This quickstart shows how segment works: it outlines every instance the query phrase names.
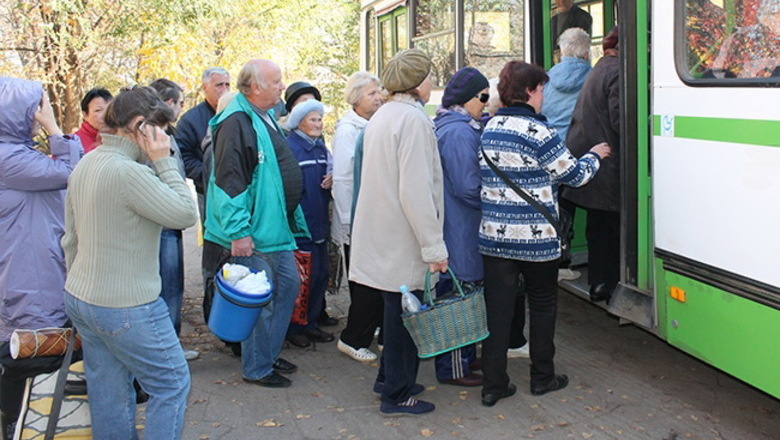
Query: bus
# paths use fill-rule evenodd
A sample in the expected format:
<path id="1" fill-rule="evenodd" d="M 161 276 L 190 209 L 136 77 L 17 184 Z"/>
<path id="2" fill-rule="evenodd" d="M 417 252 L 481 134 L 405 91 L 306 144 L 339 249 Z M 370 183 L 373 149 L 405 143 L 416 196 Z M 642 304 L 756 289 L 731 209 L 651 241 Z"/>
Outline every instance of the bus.
<path id="1" fill-rule="evenodd" d="M 610 313 L 651 332 L 676 347 L 776 397 L 780 397 L 780 205 L 780 73 L 780 0 L 591 0 L 573 2 L 592 17 L 592 62 L 598 59 L 603 36 L 615 25 L 619 26 L 621 66 L 621 280 L 606 308 Z M 416 46 L 431 55 L 434 92 L 430 105 L 435 106 L 442 90 L 455 71 L 466 66 L 476 67 L 489 78 L 496 77 L 506 61 L 521 59 L 550 69 L 557 58 L 551 23 L 566 0 L 362 0 L 361 19 L 361 68 L 379 74 L 387 61 L 400 50 Z M 588 271 L 583 214 L 578 212 L 572 249 L 578 269 Z M 577 280 L 560 282 L 563 289 L 588 298 L 587 275 Z"/>

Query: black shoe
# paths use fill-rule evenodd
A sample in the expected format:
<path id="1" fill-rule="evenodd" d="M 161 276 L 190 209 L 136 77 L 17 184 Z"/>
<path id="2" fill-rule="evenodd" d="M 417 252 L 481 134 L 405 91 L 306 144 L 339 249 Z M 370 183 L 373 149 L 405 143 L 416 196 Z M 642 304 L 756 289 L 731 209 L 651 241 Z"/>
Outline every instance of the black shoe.
<path id="1" fill-rule="evenodd" d="M 613 288 L 604 283 L 601 284 L 591 285 L 589 293 L 591 303 L 592 302 L 596 302 L 605 301 L 608 303 L 611 298 Z"/>
<path id="2" fill-rule="evenodd" d="M 339 321 L 337 318 L 332 317 L 325 315 L 321 315 L 318 320 L 317 322 L 320 327 L 329 327 L 338 325 Z"/>
<path id="3" fill-rule="evenodd" d="M 506 387 L 508 388 L 502 393 L 494 393 L 484 394 L 482 397 L 482 403 L 484 406 L 491 407 L 495 405 L 500 399 L 509 397 L 515 394 L 517 390 L 516 386 L 511 383 Z"/>
<path id="4" fill-rule="evenodd" d="M 483 382 L 483 376 L 476 373 L 472 373 L 468 375 L 460 378 L 437 379 L 439 383 L 444 384 L 460 386 L 465 387 L 475 387 L 482 386 Z"/>
<path id="5" fill-rule="evenodd" d="M 294 373 L 299 369 L 296 365 L 282 358 L 278 358 L 273 365 L 273 369 L 275 373 L 286 374 L 290 374 Z"/>
<path id="6" fill-rule="evenodd" d="M 545 385 L 537 386 L 539 385 L 531 385 L 531 395 L 539 396 L 550 392 L 559 390 L 564 388 L 568 385 L 569 381 L 567 375 L 556 375 L 550 382 Z"/>
<path id="7" fill-rule="evenodd" d="M 272 373 L 262 378 L 257 380 L 244 378 L 242 379 L 246 382 L 258 385 L 265 387 L 274 388 L 283 388 L 291 386 L 291 381 L 287 378 L 280 375 L 275 372 Z"/>
<path id="8" fill-rule="evenodd" d="M 335 338 L 333 334 L 322 331 L 321 329 L 315 328 L 315 329 L 307 331 L 303 334 L 310 340 L 316 342 L 322 343 L 327 342 L 331 342 L 335 340 Z"/>
<path id="9" fill-rule="evenodd" d="M 292 335 L 288 335 L 285 339 L 293 345 L 301 348 L 305 348 L 311 346 L 311 342 L 308 337 L 304 334 L 296 334 Z"/>

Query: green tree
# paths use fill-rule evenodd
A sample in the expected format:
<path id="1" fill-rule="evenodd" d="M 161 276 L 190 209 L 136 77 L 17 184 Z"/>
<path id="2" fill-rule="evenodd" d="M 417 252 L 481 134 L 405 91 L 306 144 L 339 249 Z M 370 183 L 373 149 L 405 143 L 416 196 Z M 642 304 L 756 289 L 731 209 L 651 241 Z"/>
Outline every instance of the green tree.
<path id="1" fill-rule="evenodd" d="M 323 92 L 323 101 L 334 109 L 325 119 L 329 128 L 345 107 L 341 93 L 347 77 L 357 69 L 359 2 L 352 0 L 334 0 L 326 4 L 313 0 L 125 0 L 118 2 L 103 0 L 0 0 L 0 51 L 0 74 L 11 75 L 40 80 L 48 84 L 50 97 L 60 124 L 67 131 L 75 129 L 81 121 L 79 102 L 86 90 L 99 84 L 113 91 L 126 84 L 147 84 L 158 77 L 165 77 L 182 84 L 191 103 L 196 102 L 202 70 L 211 66 L 223 66 L 235 76 L 246 61 L 252 58 L 269 58 L 282 66 L 287 82 L 304 79 L 314 82 Z"/>

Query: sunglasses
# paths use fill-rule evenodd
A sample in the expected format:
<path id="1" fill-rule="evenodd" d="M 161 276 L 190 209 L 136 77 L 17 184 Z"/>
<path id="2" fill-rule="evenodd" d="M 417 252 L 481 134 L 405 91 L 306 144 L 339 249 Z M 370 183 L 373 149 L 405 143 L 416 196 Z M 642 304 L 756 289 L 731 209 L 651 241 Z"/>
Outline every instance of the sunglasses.
<path id="1" fill-rule="evenodd" d="M 478 95 L 475 95 L 475 97 L 479 99 L 480 102 L 484 104 L 488 102 L 490 95 L 487 93 L 482 93 Z"/>

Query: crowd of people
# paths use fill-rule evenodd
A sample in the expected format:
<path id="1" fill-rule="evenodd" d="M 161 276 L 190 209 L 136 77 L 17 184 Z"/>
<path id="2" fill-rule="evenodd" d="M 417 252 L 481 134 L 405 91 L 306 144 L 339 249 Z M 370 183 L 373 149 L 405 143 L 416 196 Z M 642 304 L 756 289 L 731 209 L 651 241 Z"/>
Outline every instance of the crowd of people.
<path id="1" fill-rule="evenodd" d="M 17 421 L 25 377 L 55 369 L 60 359 L 10 359 L 8 341 L 13 329 L 74 326 L 81 335 L 94 438 L 135 439 L 135 401 L 140 389 L 149 395 L 145 438 L 180 438 L 191 377 L 186 362 L 199 356 L 179 343 L 183 289 L 182 230 L 202 221 L 204 313 L 208 321 L 216 272 L 228 261 L 269 272 L 274 293 L 245 341 L 226 343 L 241 359 L 243 381 L 265 387 L 288 387 L 297 366 L 281 357 L 286 340 L 292 348 L 336 341 L 337 350 L 357 362 L 380 361 L 373 390 L 381 396 L 380 412 L 391 415 L 433 412 L 434 404 L 416 398 L 426 388 L 416 381 L 419 365 L 416 346 L 402 323 L 401 285 L 421 299 L 427 273 L 441 274 L 435 291 L 444 295 L 452 289 L 451 270 L 467 289 L 484 289 L 490 335 L 482 344 L 463 347 L 436 357 L 436 378 L 442 384 L 482 388 L 482 403 L 488 407 L 517 392 L 507 373 L 507 357 L 531 357 L 530 392 L 536 396 L 566 387 L 569 379 L 554 368 L 557 285 L 562 268 L 558 194 L 565 185 L 564 198 L 588 210 L 588 235 L 603 245 L 591 253 L 605 266 L 589 279 L 594 300 L 606 299 L 614 283 L 614 245 L 604 237 L 614 228 L 612 206 L 591 205 L 588 200 L 612 200 L 619 192 L 612 173 L 617 145 L 616 30 L 605 39 L 606 56 L 590 73 L 587 31 L 569 28 L 560 35 L 562 62 L 550 72 L 521 61 L 508 62 L 492 82 L 474 67 L 461 68 L 447 83 L 434 119 L 424 112 L 431 95 L 431 58 L 419 49 L 402 50 L 385 64 L 381 77 L 358 71 L 347 80 L 343 96 L 350 108 L 337 123 L 330 150 L 323 135 L 324 104 L 319 90 L 304 80 L 285 87 L 282 69 L 271 60 L 252 59 L 242 67 L 232 93 L 229 72 L 216 66 L 202 74 L 203 100 L 180 117 L 185 96 L 181 87 L 168 79 L 122 89 L 115 95 L 100 87 L 89 91 L 82 102 L 85 123 L 72 135 L 62 134 L 41 83 L 0 77 L 0 96 L 6 108 L 0 122 L 0 287 L 4 306 L 0 312 L 0 407 L 4 440 Z M 338 243 L 348 270 L 350 305 L 345 327 L 338 336 L 321 329 L 339 323 L 325 311 L 330 239 Z M 297 252 L 307 252 L 312 262 L 303 322 L 290 323 L 301 287 Z M 51 155 L 36 150 L 34 140 L 43 127 Z M 604 175 L 595 197 L 580 196 Z M 523 336 L 527 302 L 530 316 L 529 337 Z M 583 133 L 583 124 L 600 126 L 603 131 Z M 196 202 L 184 180 L 195 182 Z M 370 349 L 378 333 L 378 351 Z"/>

